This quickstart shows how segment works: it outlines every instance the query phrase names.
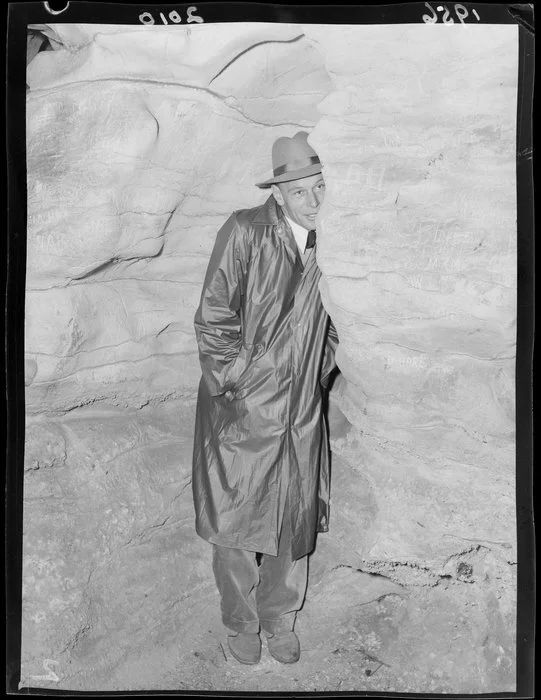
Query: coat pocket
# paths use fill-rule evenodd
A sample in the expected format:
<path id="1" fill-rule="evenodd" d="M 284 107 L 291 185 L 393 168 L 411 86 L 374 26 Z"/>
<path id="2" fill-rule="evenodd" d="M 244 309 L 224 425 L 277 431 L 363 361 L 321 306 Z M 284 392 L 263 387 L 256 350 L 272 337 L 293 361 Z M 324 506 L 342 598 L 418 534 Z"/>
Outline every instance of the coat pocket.
<path id="1" fill-rule="evenodd" d="M 230 369 L 227 376 L 227 386 L 229 391 L 234 391 L 244 373 L 249 365 L 252 352 L 253 346 L 242 345 L 239 352 Z"/>
<path id="2" fill-rule="evenodd" d="M 242 346 L 237 359 L 234 363 L 228 376 L 228 387 L 233 399 L 238 398 L 242 398 L 249 391 L 252 384 L 260 371 L 260 362 L 262 355 L 262 346 L 258 344 L 252 344 Z"/>

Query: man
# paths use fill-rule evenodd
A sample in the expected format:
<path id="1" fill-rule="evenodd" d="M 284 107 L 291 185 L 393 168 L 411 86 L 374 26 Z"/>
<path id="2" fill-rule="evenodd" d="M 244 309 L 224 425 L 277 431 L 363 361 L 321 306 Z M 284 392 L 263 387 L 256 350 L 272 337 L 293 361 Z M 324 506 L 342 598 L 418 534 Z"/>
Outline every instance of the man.
<path id="1" fill-rule="evenodd" d="M 263 206 L 235 212 L 218 232 L 194 322 L 202 369 L 197 408 L 192 482 L 198 534 L 213 545 L 213 569 L 220 594 L 223 624 L 237 634 L 227 637 L 231 653 L 240 663 L 256 664 L 261 656 L 260 629 L 266 634 L 269 652 L 280 662 L 291 663 L 300 658 L 300 643 L 293 629 L 296 613 L 303 604 L 307 583 L 307 556 L 314 549 L 316 532 L 328 530 L 329 470 L 327 433 L 321 407 L 324 386 L 334 366 L 334 350 L 338 341 L 320 299 L 318 284 L 321 275 L 315 257 L 315 219 L 325 196 L 325 185 L 318 156 L 307 142 L 308 134 L 301 131 L 291 138 L 280 137 L 272 148 L 273 178 L 257 185 L 273 191 Z"/>

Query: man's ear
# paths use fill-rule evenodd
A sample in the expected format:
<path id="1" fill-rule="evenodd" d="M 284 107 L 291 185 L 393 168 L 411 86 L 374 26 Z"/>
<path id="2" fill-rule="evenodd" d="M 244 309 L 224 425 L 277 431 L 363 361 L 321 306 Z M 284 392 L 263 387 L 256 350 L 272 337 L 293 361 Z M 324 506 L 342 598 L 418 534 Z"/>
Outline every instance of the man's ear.
<path id="1" fill-rule="evenodd" d="M 281 191 L 277 185 L 273 184 L 272 186 L 271 184 L 272 193 L 274 197 L 280 206 L 284 204 L 284 199 Z"/>

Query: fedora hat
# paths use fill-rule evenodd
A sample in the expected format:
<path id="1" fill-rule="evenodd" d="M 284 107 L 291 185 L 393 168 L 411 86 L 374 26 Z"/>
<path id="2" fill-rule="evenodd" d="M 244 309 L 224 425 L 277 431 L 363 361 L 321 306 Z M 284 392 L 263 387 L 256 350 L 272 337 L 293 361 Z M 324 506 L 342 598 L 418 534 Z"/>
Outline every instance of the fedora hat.
<path id="1" fill-rule="evenodd" d="M 308 143 L 308 132 L 300 131 L 291 138 L 281 137 L 276 140 L 272 148 L 272 154 L 273 178 L 261 183 L 256 183 L 259 188 L 268 188 L 272 185 L 308 177 L 320 173 L 322 168 L 318 155 Z"/>

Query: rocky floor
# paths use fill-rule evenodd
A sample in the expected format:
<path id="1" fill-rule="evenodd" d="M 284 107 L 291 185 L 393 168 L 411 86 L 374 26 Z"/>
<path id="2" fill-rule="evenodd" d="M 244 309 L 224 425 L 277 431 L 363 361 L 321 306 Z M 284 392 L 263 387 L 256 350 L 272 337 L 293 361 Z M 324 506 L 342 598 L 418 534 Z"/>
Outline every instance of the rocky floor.
<path id="1" fill-rule="evenodd" d="M 39 687 L 87 690 L 132 691 L 136 690 L 281 691 L 355 691 L 447 693 L 491 692 L 490 680 L 478 665 L 479 652 L 483 653 L 482 644 L 476 637 L 466 605 L 457 604 L 457 595 L 449 604 L 449 591 L 425 589 L 414 592 L 397 592 L 394 585 L 378 581 L 373 576 L 342 568 L 330 572 L 311 588 L 296 626 L 302 645 L 301 661 L 293 665 L 283 665 L 275 661 L 264 646 L 261 662 L 256 666 L 243 666 L 232 658 L 227 647 L 226 632 L 219 619 L 216 594 L 194 597 L 178 615 L 164 621 L 160 629 L 138 630 L 118 636 L 108 655 L 97 663 L 93 653 L 89 655 L 90 668 L 80 667 L 71 677 L 55 682 L 40 681 Z M 512 690 L 512 664 L 500 668 L 500 690 Z"/>
<path id="2" fill-rule="evenodd" d="M 66 442 L 57 465 L 52 458 L 39 468 L 32 462 L 27 481 L 26 555 L 29 561 L 38 560 L 42 579 L 30 577 L 34 569 L 27 563 L 23 627 L 23 671 L 20 686 L 85 691 L 186 690 L 256 692 L 268 691 L 307 692 L 370 691 L 471 694 L 514 690 L 513 632 L 503 622 L 491 588 L 446 577 L 404 586 L 386 576 L 362 572 L 347 562 L 340 548 L 345 524 L 321 536 L 310 560 L 310 580 L 306 601 L 295 626 L 303 647 L 300 662 L 290 666 L 277 663 L 264 647 L 260 664 L 246 667 L 233 660 L 227 646 L 227 632 L 220 621 L 218 597 L 212 577 L 209 546 L 195 536 L 188 476 L 191 451 L 190 433 L 193 415 L 162 407 L 126 417 L 120 413 L 103 415 L 88 407 L 60 421 Z M 48 488 L 64 488 L 62 500 L 75 498 L 68 485 L 72 451 L 79 461 L 79 475 L 75 485 L 83 500 L 68 513 L 68 521 L 53 519 Z M 96 438 L 108 457 L 102 474 L 95 450 L 87 450 L 92 468 L 84 479 L 83 446 L 93 445 Z M 57 569 L 47 569 L 51 558 L 42 553 L 41 536 L 57 545 Z M 82 510 L 85 500 L 100 498 L 105 505 L 95 521 Z M 348 430 L 343 418 L 331 414 L 331 429 L 336 440 Z M 180 474 L 160 473 L 160 466 L 174 459 L 183 466 Z M 335 454 L 333 468 L 338 481 L 347 468 Z M 149 521 L 140 519 L 140 508 L 155 515 Z M 72 524 L 73 532 L 66 533 L 65 521 Z M 50 441 L 54 426 L 46 424 Z M 68 591 L 77 592 L 68 604 Z M 89 529 L 85 547 L 84 525 Z M 108 436 L 114 434 L 114 450 Z"/>

